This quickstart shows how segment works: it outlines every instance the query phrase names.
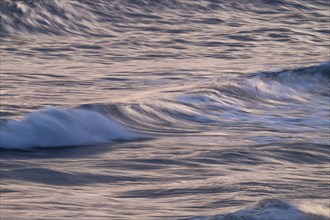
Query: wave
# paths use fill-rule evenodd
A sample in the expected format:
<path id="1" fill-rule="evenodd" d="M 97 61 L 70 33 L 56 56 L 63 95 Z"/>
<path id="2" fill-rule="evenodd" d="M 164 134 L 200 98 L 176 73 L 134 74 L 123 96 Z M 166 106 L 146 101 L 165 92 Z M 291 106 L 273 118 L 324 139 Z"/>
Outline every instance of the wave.
<path id="1" fill-rule="evenodd" d="M 291 94 L 296 93 L 314 93 L 326 96 L 330 96 L 330 62 L 326 62 L 316 66 L 285 70 L 278 72 L 263 72 L 249 75 L 245 81 L 249 87 L 253 88 L 257 92 L 261 95 L 269 97 L 280 96 L 287 93 Z"/>
<path id="2" fill-rule="evenodd" d="M 141 138 L 139 135 L 129 131 L 114 120 L 97 112 L 84 109 L 66 109 L 48 108 L 28 115 L 26 118 L 20 121 L 9 121 L 2 125 L 1 124 L 0 137 L 0 144 L 1 148 L 10 149 L 25 149 L 37 147 L 55 147 L 68 146 L 87 145 L 107 143 L 118 140 L 135 140 Z"/>
<path id="3" fill-rule="evenodd" d="M 315 208 L 307 208 L 305 204 L 305 206 L 299 207 L 295 205 L 285 201 L 277 199 L 267 199 L 260 202 L 254 207 L 238 211 L 233 213 L 221 215 L 207 216 L 203 216 L 191 218 L 190 220 L 241 220 L 245 219 L 252 220 L 329 220 L 330 218 L 328 208 L 323 207 Z"/>
<path id="4" fill-rule="evenodd" d="M 0 27 L 1 35 L 23 33 L 27 33 L 53 35 L 67 35 L 112 36 L 122 32 L 122 27 L 135 26 L 145 26 L 151 30 L 161 30 L 156 27 L 150 27 L 147 25 L 153 22 L 157 25 L 167 25 L 190 22 L 196 24 L 217 25 L 224 22 L 220 16 L 213 18 L 205 18 L 205 12 L 211 12 L 222 13 L 226 12 L 235 13 L 240 17 L 240 13 L 254 13 L 258 14 L 273 13 L 281 13 L 284 11 L 296 11 L 300 17 L 307 10 L 318 8 L 327 7 L 328 3 L 322 0 L 316 1 L 305 1 L 303 2 L 295 0 L 285 1 L 271 1 L 267 0 L 249 1 L 235 1 L 235 3 L 223 1 L 214 1 L 206 0 L 202 1 L 184 0 L 129 0 L 119 1 L 97 0 L 93 1 L 89 0 L 78 1 L 70 0 L 4 0 L 0 2 L 0 12 L 1 20 Z M 186 15 L 187 14 L 200 14 L 200 19 L 188 21 Z"/>
<path id="5" fill-rule="evenodd" d="M 220 109 L 227 110 L 232 109 L 241 110 L 262 105 L 281 103 L 286 104 L 300 103 L 308 106 L 310 102 L 320 102 L 324 107 L 329 103 L 330 89 L 330 62 L 326 62 L 315 66 L 300 68 L 296 68 L 274 72 L 261 72 L 239 76 L 234 78 L 221 78 L 214 82 L 209 83 L 204 82 L 205 85 L 191 91 L 187 92 L 178 98 L 180 102 L 190 105 L 194 105 L 201 109 L 206 108 Z"/>
<path id="6" fill-rule="evenodd" d="M 48 147 L 88 145 L 107 143 L 119 140 L 133 140 L 156 135 L 190 134 L 219 129 L 219 125 L 225 126 L 227 130 L 232 127 L 235 131 L 238 123 L 253 127 L 257 122 L 259 127 L 271 130 L 276 129 L 292 133 L 293 129 L 297 127 L 297 133 L 301 132 L 301 128 L 311 132 L 318 128 L 327 131 L 328 122 L 323 119 L 329 115 L 330 78 L 330 62 L 316 66 L 275 72 L 263 72 L 240 76 L 235 78 L 219 79 L 202 85 L 197 85 L 192 89 L 184 89 L 173 98 L 151 100 L 133 104 L 129 103 L 95 104 L 82 105 L 72 109 L 66 109 L 50 108 L 41 110 L 28 115 L 22 121 L 8 121 L 2 123 L 0 133 L 1 141 L 0 147 L 11 149 L 38 147 Z M 321 144 L 325 144 L 329 141 L 316 140 Z M 305 116 L 297 120 L 297 114 L 301 114 Z"/>

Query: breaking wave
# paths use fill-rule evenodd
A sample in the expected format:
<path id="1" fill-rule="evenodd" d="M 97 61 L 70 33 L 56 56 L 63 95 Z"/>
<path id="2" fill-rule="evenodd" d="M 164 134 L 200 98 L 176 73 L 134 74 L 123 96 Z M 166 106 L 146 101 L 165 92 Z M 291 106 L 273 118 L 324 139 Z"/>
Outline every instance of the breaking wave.
<path id="1" fill-rule="evenodd" d="M 249 208 L 242 210 L 237 211 L 233 213 L 223 215 L 205 216 L 196 217 L 189 219 L 192 220 L 253 220 L 329 220 L 330 218 L 328 210 L 326 207 L 316 207 L 312 208 L 300 207 L 292 204 L 288 202 L 276 199 L 267 199 L 258 203 L 255 207 Z"/>
<path id="2" fill-rule="evenodd" d="M 129 131 L 112 119 L 97 112 L 84 109 L 65 109 L 49 108 L 30 114 L 24 119 L 20 121 L 9 121 L 1 127 L 0 135 L 1 147 L 8 149 L 24 149 L 34 147 L 50 147 L 71 146 L 107 143 L 117 140 L 130 140 L 139 138 L 139 136 Z"/>
<path id="3" fill-rule="evenodd" d="M 311 131 L 324 128 L 328 122 L 323 119 L 329 116 L 330 63 L 325 63 L 318 66 L 288 70 L 277 72 L 263 72 L 234 78 L 220 79 L 198 86 L 191 90 L 181 92 L 173 98 L 152 100 L 135 104 L 94 104 L 84 105 L 71 109 L 48 108 L 29 114 L 22 120 L 18 121 L 10 120 L 1 124 L 1 148 L 24 149 L 34 147 L 50 147 L 86 145 L 107 143 L 119 140 L 135 140 L 151 135 L 168 135 L 184 133 L 191 133 L 219 129 L 219 125 L 226 126 L 226 129 L 236 129 L 238 123 L 245 123 L 252 126 L 256 123 L 265 129 L 276 129 L 289 132 L 294 128 L 304 128 Z M 303 118 L 296 120 L 296 115 L 300 110 Z M 329 144 L 324 140 L 314 140 L 321 144 Z M 290 109 L 296 109 L 291 115 Z"/>

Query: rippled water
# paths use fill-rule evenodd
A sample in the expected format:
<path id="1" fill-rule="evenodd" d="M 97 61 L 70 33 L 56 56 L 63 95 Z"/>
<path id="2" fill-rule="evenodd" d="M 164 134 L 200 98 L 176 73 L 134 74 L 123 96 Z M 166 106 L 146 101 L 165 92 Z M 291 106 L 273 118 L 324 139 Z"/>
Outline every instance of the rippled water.
<path id="1" fill-rule="evenodd" d="M 0 5 L 1 70 L 0 143 L 1 179 L 0 216 L 4 219 L 184 219 L 259 220 L 315 220 L 330 219 L 330 162 L 330 75 L 329 14 L 330 6 L 328 1 L 289 1 L 247 0 L 232 1 L 200 0 L 94 0 L 1 0 Z"/>

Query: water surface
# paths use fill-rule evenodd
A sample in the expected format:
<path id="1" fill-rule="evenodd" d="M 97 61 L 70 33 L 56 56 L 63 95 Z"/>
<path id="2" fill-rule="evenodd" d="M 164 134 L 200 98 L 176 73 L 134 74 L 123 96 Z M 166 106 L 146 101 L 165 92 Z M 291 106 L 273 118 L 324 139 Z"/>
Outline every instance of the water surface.
<path id="1" fill-rule="evenodd" d="M 1 152 L 1 217 L 5 219 L 203 219 L 296 220 L 329 219 L 330 101 L 329 1 L 270 1 L 266 0 L 250 1 L 134 0 L 95 1 L 53 0 L 4 0 L 0 2 L 1 72 L 0 142 Z"/>

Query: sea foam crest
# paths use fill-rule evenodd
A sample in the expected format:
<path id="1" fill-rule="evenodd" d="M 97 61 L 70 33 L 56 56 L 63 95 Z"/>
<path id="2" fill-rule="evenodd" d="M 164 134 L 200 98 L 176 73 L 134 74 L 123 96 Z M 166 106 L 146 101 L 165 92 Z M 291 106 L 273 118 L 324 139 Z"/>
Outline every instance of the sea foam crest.
<path id="1" fill-rule="evenodd" d="M 311 97 L 311 95 L 321 95 L 327 97 L 330 95 L 330 62 L 326 62 L 319 65 L 308 67 L 285 70 L 278 72 L 262 72 L 250 75 L 247 77 L 242 78 L 241 89 L 245 90 L 245 93 L 265 98 L 274 99 L 296 99 L 302 101 L 306 99 Z"/>
<path id="2" fill-rule="evenodd" d="M 328 213 L 322 211 L 318 213 L 310 212 L 312 210 L 305 210 L 290 203 L 282 200 L 276 199 L 266 199 L 259 202 L 255 207 L 242 210 L 236 212 L 223 215 L 206 216 L 194 217 L 189 220 L 329 220 Z"/>
<path id="3" fill-rule="evenodd" d="M 117 140 L 130 140 L 138 138 L 140 136 L 128 130 L 113 119 L 98 112 L 92 110 L 82 109 L 68 109 L 48 108 L 30 114 L 22 120 L 18 121 L 9 121 L 2 125 L 1 124 L 0 137 L 0 147 L 8 149 L 25 149 L 35 147 L 52 147 L 69 146 L 86 145 L 108 143 Z"/>

